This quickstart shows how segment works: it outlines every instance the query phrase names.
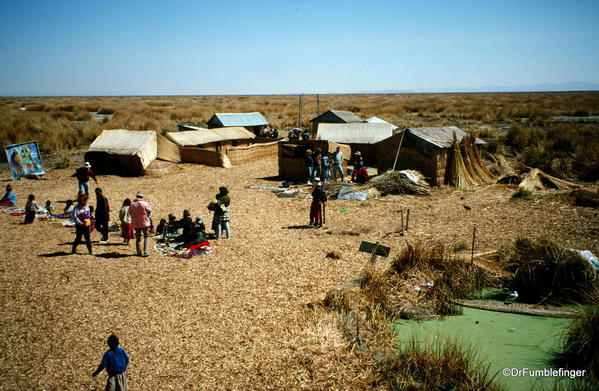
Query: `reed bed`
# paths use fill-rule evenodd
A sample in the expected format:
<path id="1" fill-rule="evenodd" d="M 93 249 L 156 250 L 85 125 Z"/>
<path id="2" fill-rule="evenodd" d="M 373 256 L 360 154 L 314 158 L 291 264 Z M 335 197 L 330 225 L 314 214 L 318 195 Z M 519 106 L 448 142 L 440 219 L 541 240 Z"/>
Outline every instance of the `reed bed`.
<path id="1" fill-rule="evenodd" d="M 591 265 L 576 252 L 561 247 L 546 239 L 519 238 L 501 249 L 499 256 L 506 267 L 513 274 L 508 283 L 509 288 L 518 291 L 518 300 L 529 304 L 585 304 L 593 301 L 596 293 L 599 289 L 599 280 L 596 272 Z"/>

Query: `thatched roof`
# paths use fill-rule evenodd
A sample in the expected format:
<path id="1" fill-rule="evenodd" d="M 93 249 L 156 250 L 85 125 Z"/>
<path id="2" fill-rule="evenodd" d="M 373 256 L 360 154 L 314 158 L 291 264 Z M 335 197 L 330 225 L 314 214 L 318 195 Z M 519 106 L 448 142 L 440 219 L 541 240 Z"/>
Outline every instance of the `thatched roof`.
<path id="1" fill-rule="evenodd" d="M 373 144 L 392 136 L 392 125 L 381 123 L 367 123 L 361 122 L 359 123 L 319 123 L 317 133 L 315 139 L 332 141 L 337 143 L 354 144 Z"/>
<path id="2" fill-rule="evenodd" d="M 147 167 L 157 156 L 157 135 L 155 131 L 135 131 L 118 129 L 120 130 L 104 130 L 89 147 L 88 153 L 105 153 L 111 155 L 130 156 L 134 156 L 138 158 L 143 168 Z"/>
<path id="3" fill-rule="evenodd" d="M 254 139 L 256 135 L 241 127 L 230 127 L 228 128 L 217 128 L 205 130 L 195 131 L 168 132 L 167 137 L 178 145 L 181 146 L 197 146 L 211 143 L 231 140 Z"/>

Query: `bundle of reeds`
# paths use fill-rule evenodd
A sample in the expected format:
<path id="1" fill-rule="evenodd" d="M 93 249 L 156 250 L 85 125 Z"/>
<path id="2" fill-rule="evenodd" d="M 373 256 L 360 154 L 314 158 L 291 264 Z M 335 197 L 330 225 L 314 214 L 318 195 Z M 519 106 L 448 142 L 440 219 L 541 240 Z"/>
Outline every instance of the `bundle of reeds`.
<path id="1" fill-rule="evenodd" d="M 453 137 L 453 142 L 446 169 L 445 180 L 445 184 L 458 188 L 469 188 L 475 185 L 476 181 L 466 167 L 462 155 L 459 144 L 457 141 L 455 131 Z"/>
<path id="2" fill-rule="evenodd" d="M 420 172 L 413 170 L 404 170 L 400 171 L 389 171 L 373 178 L 367 184 L 356 187 L 356 190 L 375 188 L 383 195 L 390 194 L 403 194 L 426 195 L 431 195 L 430 187 L 425 178 Z"/>
<path id="3" fill-rule="evenodd" d="M 532 168 L 529 172 L 523 175 L 522 180 L 519 185 L 520 189 L 532 192 L 536 190 L 543 190 L 547 188 L 562 190 L 571 189 L 579 186 L 574 184 L 549 175 L 537 168 Z"/>
<path id="4" fill-rule="evenodd" d="M 475 144 L 476 137 L 470 135 L 463 138 L 460 143 L 460 149 L 466 170 L 467 170 L 470 177 L 478 184 L 492 183 L 496 178 L 483 163 L 479 152 Z"/>
<path id="5" fill-rule="evenodd" d="M 500 259 L 505 262 L 507 270 L 514 274 L 508 283 L 510 289 L 518 291 L 518 300 L 526 303 L 537 304 L 566 304 L 577 303 L 584 304 L 590 301 L 599 287 L 599 280 L 597 274 L 591 265 L 576 252 L 562 248 L 547 240 L 543 239 L 534 240 L 527 238 L 518 238 L 513 243 L 503 247 L 499 253 Z"/>

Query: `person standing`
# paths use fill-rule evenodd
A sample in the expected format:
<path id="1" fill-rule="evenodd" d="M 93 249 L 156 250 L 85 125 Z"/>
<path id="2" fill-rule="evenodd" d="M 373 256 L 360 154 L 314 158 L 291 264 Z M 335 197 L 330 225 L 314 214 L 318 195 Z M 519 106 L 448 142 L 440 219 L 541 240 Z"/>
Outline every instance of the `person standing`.
<path id="1" fill-rule="evenodd" d="M 129 356 L 125 350 L 121 347 L 119 347 L 119 341 L 117 335 L 111 334 L 108 338 L 107 343 L 109 347 L 109 350 L 105 352 L 101 362 L 96 370 L 92 373 L 92 377 L 97 376 L 102 370 L 106 369 L 108 376 L 107 382 L 105 390 L 110 391 L 128 391 L 128 382 L 126 374 L 127 366 L 130 360 Z"/>
<path id="2" fill-rule="evenodd" d="M 89 177 L 93 178 L 96 183 L 98 183 L 96 177 L 94 173 L 91 169 L 91 165 L 89 162 L 85 162 L 84 166 L 77 169 L 75 173 L 71 177 L 77 177 L 78 181 L 78 192 L 81 193 L 89 194 Z"/>
<path id="3" fill-rule="evenodd" d="M 315 163 L 313 158 L 312 156 L 312 152 L 310 149 L 306 150 L 305 160 L 306 172 L 307 177 L 306 182 L 309 186 L 310 185 L 314 177 L 314 167 Z"/>
<path id="4" fill-rule="evenodd" d="M 229 210 L 229 206 L 231 201 L 228 190 L 225 186 L 219 188 L 219 194 L 216 195 L 217 205 L 214 216 L 216 224 L 216 239 L 219 239 L 223 229 L 225 232 L 227 238 L 230 238 L 230 228 L 229 223 L 230 219 Z"/>
<path id="5" fill-rule="evenodd" d="M 342 166 L 344 157 L 340 147 L 338 146 L 332 156 L 333 170 L 332 168 L 333 174 L 333 178 L 336 182 L 337 178 L 336 172 L 339 172 L 340 177 L 341 181 L 344 181 L 344 176 Z"/>
<path id="6" fill-rule="evenodd" d="M 321 166 L 321 172 L 323 181 L 325 184 L 329 182 L 331 176 L 330 165 L 330 160 L 329 153 L 325 152 L 322 157 Z"/>
<path id="7" fill-rule="evenodd" d="M 312 203 L 310 209 L 310 222 L 309 227 L 312 228 L 316 226 L 318 227 L 322 227 L 322 216 L 321 209 L 327 201 L 327 196 L 325 191 L 319 178 L 314 178 L 315 184 L 314 189 L 312 193 Z"/>
<path id="8" fill-rule="evenodd" d="M 138 192 L 135 199 L 130 205 L 129 209 L 131 216 L 131 223 L 133 226 L 135 232 L 136 242 L 136 250 L 138 255 L 142 257 L 141 242 L 141 236 L 143 233 L 144 239 L 143 252 L 143 256 L 146 257 L 150 255 L 149 248 L 149 231 L 150 223 L 149 214 L 152 210 L 148 202 L 145 201 L 142 194 Z"/>
<path id="9" fill-rule="evenodd" d="M 134 232 L 133 228 L 131 224 L 131 217 L 130 213 L 129 208 L 131 204 L 131 200 L 128 198 L 124 200 L 123 205 L 119 212 L 119 218 L 121 225 L 122 239 L 123 237 L 125 245 L 129 245 L 130 239 L 134 239 Z"/>
<path id="10" fill-rule="evenodd" d="M 0 206 L 15 206 L 16 204 L 16 196 L 13 190 L 12 185 L 8 184 L 7 186 L 6 184 L 6 192 L 5 194 L 0 201 Z"/>
<path id="11" fill-rule="evenodd" d="M 90 255 L 93 255 L 92 247 L 90 238 L 91 216 L 90 210 L 87 204 L 89 195 L 82 193 L 78 196 L 78 204 L 73 208 L 72 216 L 75 223 L 76 233 L 76 237 L 72 247 L 72 254 L 76 254 L 76 249 L 80 242 L 83 236 L 85 239 L 87 248 Z"/>
<path id="12" fill-rule="evenodd" d="M 108 240 L 108 233 L 109 213 L 110 209 L 109 204 L 107 198 L 103 194 L 101 188 L 96 188 L 95 190 L 97 202 L 95 212 L 95 222 L 97 230 L 102 234 L 102 239 L 101 237 L 100 243 L 106 243 Z"/>
<path id="13" fill-rule="evenodd" d="M 28 195 L 28 200 L 25 206 L 25 213 L 24 224 L 30 224 L 34 222 L 36 214 L 39 208 L 36 202 L 35 203 L 35 198 L 33 194 Z"/>

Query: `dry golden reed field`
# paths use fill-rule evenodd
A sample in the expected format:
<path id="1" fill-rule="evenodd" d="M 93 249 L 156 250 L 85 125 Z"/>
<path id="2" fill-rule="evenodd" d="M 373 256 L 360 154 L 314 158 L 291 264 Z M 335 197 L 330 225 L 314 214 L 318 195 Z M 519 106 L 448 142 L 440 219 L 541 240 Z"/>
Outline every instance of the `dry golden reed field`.
<path id="1" fill-rule="evenodd" d="M 245 112 L 260 111 L 274 128 L 287 129 L 298 125 L 298 107 L 299 100 L 297 95 L 251 95 L 247 96 L 176 96 L 6 98 L 0 99 L 0 144 L 4 145 L 36 139 L 43 153 L 48 153 L 86 146 L 104 129 L 156 130 L 160 131 L 175 130 L 177 122 L 205 123 L 216 112 Z M 401 127 L 420 126 L 458 125 L 468 130 L 480 131 L 480 125 L 506 121 L 518 124 L 522 118 L 529 118 L 529 124 L 543 124 L 560 115 L 599 115 L 599 92 L 573 92 L 569 93 L 487 93 L 465 94 L 388 94 L 320 95 L 320 113 L 330 109 L 351 110 L 364 119 L 375 115 Z M 304 95 L 302 126 L 309 126 L 309 120 L 317 116 L 317 101 L 315 95 Z M 113 118 L 104 122 L 92 120 L 90 112 L 114 114 Z M 72 121 L 90 121 L 83 124 Z"/>
<path id="2" fill-rule="evenodd" d="M 112 207 L 111 220 L 117 220 L 122 201 L 142 191 L 153 208 L 154 222 L 172 212 L 179 216 L 185 207 L 210 222 L 206 205 L 224 184 L 230 190 L 232 239 L 210 240 L 214 252 L 186 260 L 163 256 L 154 250 L 148 258 L 135 257 L 134 243 L 126 247 L 113 235 L 107 244 L 99 244 L 100 233 L 92 233 L 95 256 L 69 254 L 75 231 L 55 221 L 36 221 L 30 225 L 21 224 L 23 218 L 0 214 L 0 390 L 101 390 L 107 375 L 91 376 L 106 349 L 106 338 L 114 331 L 131 357 L 128 373 L 131 390 L 385 390 L 390 386 L 373 357 L 348 340 L 339 325 L 337 315 L 320 306 L 328 291 L 357 276 L 369 256 L 357 251 L 361 241 L 380 242 L 396 254 L 409 244 L 439 242 L 467 253 L 474 225 L 477 229 L 477 253 L 493 250 L 518 237 L 547 238 L 567 248 L 588 249 L 599 255 L 599 209 L 576 206 L 564 191 L 546 190 L 529 199 L 512 199 L 516 186 L 493 184 L 469 189 L 433 188 L 431 196 L 392 195 L 364 201 L 331 199 L 327 204 L 326 225 L 320 229 L 302 229 L 308 222 L 309 198 L 280 198 L 268 190 L 248 189 L 249 185 L 278 186 L 276 158 L 225 169 L 184 163 L 170 176 L 129 178 L 102 175 L 97 179 Z M 218 97 L 140 97 L 8 98 L 0 100 L 0 135 L 3 145 L 35 139 L 46 153 L 83 148 L 104 128 L 173 129 L 177 122 L 205 123 L 214 112 L 261 111 L 275 128 L 294 127 L 297 114 L 297 96 Z M 401 126 L 454 124 L 483 133 L 497 131 L 496 122 L 518 123 L 523 116 L 541 126 L 555 115 L 596 115 L 599 111 L 598 93 L 355 95 L 320 96 L 320 112 L 331 108 L 352 110 L 363 118 L 375 115 Z M 61 201 L 74 198 L 78 190 L 73 167 L 57 169 L 47 165 L 44 180 L 23 179 L 11 183 L 8 168 L 0 169 L 2 184 L 12 183 L 21 207 L 32 193 L 40 205 L 49 200 L 62 209 Z M 402 208 L 411 210 L 409 231 L 404 237 L 397 234 Z M 112 120 L 102 123 L 90 120 L 88 111 L 115 112 Z M 305 97 L 304 119 L 316 116 L 315 97 Z M 586 182 L 581 185 L 596 192 L 598 182 Z M 88 124 L 74 124 L 71 120 L 92 121 Z M 326 257 L 332 251 L 340 258 Z"/>

